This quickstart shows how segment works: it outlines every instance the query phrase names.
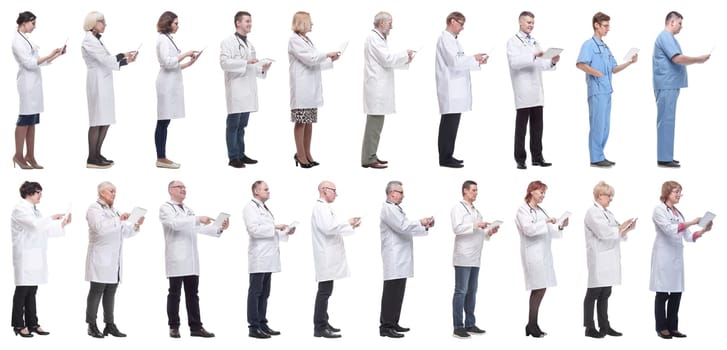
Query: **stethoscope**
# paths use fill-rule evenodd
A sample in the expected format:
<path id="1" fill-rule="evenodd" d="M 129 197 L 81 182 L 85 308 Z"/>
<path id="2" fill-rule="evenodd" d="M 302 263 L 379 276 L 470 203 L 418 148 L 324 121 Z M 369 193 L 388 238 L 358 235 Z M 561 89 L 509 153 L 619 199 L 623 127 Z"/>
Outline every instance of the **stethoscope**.
<path id="1" fill-rule="evenodd" d="M 532 39 L 532 43 L 529 43 L 524 40 L 519 36 L 521 35 L 516 34 L 515 37 L 525 46 L 531 48 L 535 46 L 535 41 L 531 36 L 530 39 Z"/>
<path id="2" fill-rule="evenodd" d="M 614 223 L 617 225 L 620 225 L 611 212 L 595 203 L 594 202 L 594 206 L 598 208 L 602 208 L 603 209 L 603 213 L 609 224 Z"/>
<path id="3" fill-rule="evenodd" d="M 607 47 L 606 48 L 609 52 L 610 55 L 610 50 L 606 44 L 602 40 L 600 45 L 593 37 L 591 38 L 596 45 L 598 49 L 598 53 L 599 55 L 603 53 L 602 52 L 601 46 Z"/>
<path id="4" fill-rule="evenodd" d="M 263 205 L 262 207 L 257 201 L 253 200 L 250 200 L 261 210 L 265 210 L 273 219 L 274 217 L 274 216 L 270 210 L 265 206 Z"/>
<path id="5" fill-rule="evenodd" d="M 676 222 L 680 222 L 684 221 L 684 217 L 682 213 L 675 207 L 673 207 L 673 210 L 668 207 L 664 201 L 665 206 L 665 210 L 669 213 L 670 219 L 671 221 Z M 675 210 L 678 215 L 678 216 L 674 214 Z"/>
<path id="6" fill-rule="evenodd" d="M 188 213 L 186 209 L 184 209 L 183 205 L 180 207 L 181 204 L 176 204 L 169 202 L 166 203 L 174 210 L 175 214 L 179 212 L 179 210 L 180 208 L 182 213 L 187 215 L 188 216 L 194 216 L 194 213 L 190 211 Z"/>
<path id="7" fill-rule="evenodd" d="M 464 207 L 468 214 L 468 215 L 472 215 L 472 214 L 469 209 L 465 202 L 461 201 L 460 204 Z M 475 212 L 478 217 L 482 216 L 481 215 L 477 208 L 476 209 L 473 205 L 472 208 Z"/>
<path id="8" fill-rule="evenodd" d="M 529 208 L 529 212 L 532 218 L 531 222 L 535 224 L 538 220 L 538 215 L 537 210 L 539 210 L 544 214 L 546 218 L 549 217 L 547 213 L 539 206 L 537 206 L 534 208 L 529 205 L 528 205 L 530 209 Z"/>
<path id="9" fill-rule="evenodd" d="M 170 35 L 168 34 L 164 34 L 170 41 L 173 45 L 177 51 L 178 54 L 182 52 L 181 51 L 177 46 Z"/>
<path id="10" fill-rule="evenodd" d="M 31 49 L 32 53 L 34 53 L 36 52 L 36 48 L 35 47 L 29 40 L 25 35 L 18 30 L 18 34 L 27 42 Z"/>
<path id="11" fill-rule="evenodd" d="M 114 213 L 118 218 L 120 215 L 116 209 L 111 207 L 106 204 L 101 202 L 102 201 L 97 200 L 97 202 L 101 207 L 102 209 L 106 209 L 110 210 L 113 214 Z"/>

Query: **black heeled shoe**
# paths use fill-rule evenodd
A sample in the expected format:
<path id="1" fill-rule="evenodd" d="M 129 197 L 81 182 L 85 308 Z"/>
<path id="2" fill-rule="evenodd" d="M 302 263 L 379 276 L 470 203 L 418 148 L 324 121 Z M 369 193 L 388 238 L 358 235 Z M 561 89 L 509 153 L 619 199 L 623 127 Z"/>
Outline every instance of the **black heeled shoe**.
<path id="1" fill-rule="evenodd" d="M 541 329 L 540 329 L 539 325 L 536 325 L 537 330 L 544 336 L 546 336 L 548 333 L 544 331 Z"/>
<path id="2" fill-rule="evenodd" d="M 28 327 L 29 333 L 35 333 L 43 336 L 48 335 L 51 333 L 44 330 L 42 330 L 41 326 L 37 326 L 33 327 Z"/>
<path id="3" fill-rule="evenodd" d="M 111 335 L 115 337 L 126 337 L 127 335 L 123 333 L 118 329 L 116 325 L 112 323 L 107 323 L 103 331 L 103 336 Z"/>
<path id="4" fill-rule="evenodd" d="M 104 338 L 104 336 L 98 328 L 95 322 L 93 323 L 88 323 L 87 334 L 92 337 L 97 338 Z"/>
<path id="5" fill-rule="evenodd" d="M 531 336 L 536 338 L 540 338 L 544 337 L 544 334 L 536 328 L 534 329 L 532 329 L 527 325 L 526 324 L 525 331 L 526 336 Z"/>
<path id="6" fill-rule="evenodd" d="M 315 161 L 308 160 L 309 164 L 311 164 L 311 166 L 316 166 L 320 165 L 320 163 Z"/>
<path id="7" fill-rule="evenodd" d="M 298 154 L 294 154 L 294 158 L 296 167 L 299 166 L 302 168 L 312 168 L 314 165 L 310 163 L 304 163 L 298 160 L 297 155 Z"/>
<path id="8" fill-rule="evenodd" d="M 16 336 L 19 335 L 24 338 L 26 338 L 33 337 L 33 336 L 27 328 L 13 328 L 13 330 Z M 23 330 L 26 330 L 27 333 L 23 333 Z"/>

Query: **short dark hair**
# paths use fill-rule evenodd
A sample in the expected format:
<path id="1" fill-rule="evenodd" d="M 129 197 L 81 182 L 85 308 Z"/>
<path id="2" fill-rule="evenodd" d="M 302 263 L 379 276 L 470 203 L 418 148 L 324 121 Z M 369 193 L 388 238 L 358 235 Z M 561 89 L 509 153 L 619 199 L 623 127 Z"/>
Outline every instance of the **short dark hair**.
<path id="1" fill-rule="evenodd" d="M 32 12 L 28 11 L 24 11 L 24 12 L 19 13 L 16 23 L 18 25 L 22 25 L 21 24 L 34 21 L 36 17 Z"/>
<path id="2" fill-rule="evenodd" d="M 475 185 L 476 187 L 477 183 L 475 181 L 471 180 L 465 180 L 462 186 L 462 194 L 464 195 L 465 190 L 468 190 L 471 186 Z"/>
<path id="3" fill-rule="evenodd" d="M 595 28 L 595 24 L 599 24 L 604 21 L 610 21 L 610 16 L 606 15 L 607 14 L 600 12 L 598 12 L 593 16 L 592 21 L 592 26 L 594 30 Z"/>
<path id="4" fill-rule="evenodd" d="M 249 12 L 245 11 L 239 11 L 235 14 L 234 21 L 235 26 L 239 20 L 240 22 L 243 16 L 247 16 L 251 17 L 251 15 Z"/>
<path id="5" fill-rule="evenodd" d="M 665 24 L 668 24 L 670 20 L 677 18 L 678 19 L 683 19 L 683 17 L 679 12 L 675 11 L 672 11 L 668 13 L 665 19 Z"/>
<path id="6" fill-rule="evenodd" d="M 159 18 L 157 25 L 157 31 L 163 34 L 167 34 L 171 33 L 173 21 L 179 17 L 176 14 L 170 11 L 165 11 Z"/>
<path id="7" fill-rule="evenodd" d="M 533 18 L 535 17 L 533 13 L 529 11 L 525 11 L 521 12 L 518 18 L 529 17 Z"/>
<path id="8" fill-rule="evenodd" d="M 37 182 L 31 182 L 25 181 L 20 187 L 19 191 L 20 193 L 21 198 L 25 199 L 26 198 L 33 195 L 37 192 L 42 190 L 42 189 L 41 185 Z"/>
<path id="9" fill-rule="evenodd" d="M 458 21 L 465 22 L 466 20 L 465 16 L 460 12 L 454 11 L 447 16 L 446 23 L 448 26 L 453 20 Z"/>
<path id="10" fill-rule="evenodd" d="M 265 181 L 260 180 L 257 180 L 252 184 L 251 189 L 253 196 L 255 195 L 255 190 Z"/>

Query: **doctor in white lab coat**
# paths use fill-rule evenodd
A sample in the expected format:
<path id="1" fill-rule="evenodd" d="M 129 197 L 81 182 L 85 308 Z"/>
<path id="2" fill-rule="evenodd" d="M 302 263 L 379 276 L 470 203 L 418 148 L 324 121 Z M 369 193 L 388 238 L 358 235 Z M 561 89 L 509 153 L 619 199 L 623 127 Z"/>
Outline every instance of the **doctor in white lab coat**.
<path id="1" fill-rule="evenodd" d="M 285 224 L 275 224 L 275 218 L 266 204 L 270 197 L 269 186 L 263 181 L 259 180 L 254 182 L 251 189 L 253 197 L 243 210 L 243 217 L 249 237 L 248 250 L 249 287 L 247 301 L 247 316 L 250 337 L 264 339 L 281 333 L 270 328 L 266 317 L 268 301 L 271 289 L 271 279 L 272 273 L 281 272 L 280 252 L 279 241 L 288 241 L 288 236 L 295 233 L 296 226 L 289 227 Z"/>
<path id="2" fill-rule="evenodd" d="M 520 237 L 520 246 L 521 258 L 525 279 L 526 289 L 531 291 L 529 302 L 529 316 L 526 328 L 526 336 L 541 337 L 547 335 L 539 328 L 538 321 L 539 308 L 547 288 L 557 285 L 551 249 L 551 238 L 562 238 L 562 229 L 568 225 L 568 218 L 559 224 L 557 219 L 548 215 L 540 206 L 545 196 L 547 186 L 540 181 L 534 181 L 529 184 L 526 192 L 525 201 L 520 207 L 516 215 L 516 224 Z"/>
<path id="3" fill-rule="evenodd" d="M 655 207 L 652 218 L 655 226 L 656 234 L 652 252 L 650 283 L 650 290 L 656 292 L 655 301 L 655 323 L 657 335 L 662 338 L 685 337 L 686 335 L 680 332 L 678 326 L 678 315 L 681 296 L 684 289 L 684 266 L 683 241 L 694 242 L 712 229 L 712 222 L 699 230 L 693 232 L 689 228 L 699 223 L 701 216 L 687 222 L 681 212 L 674 206 L 680 202 L 682 188 L 680 184 L 674 181 L 667 181 L 662 186 L 660 199 L 662 203 Z"/>
<path id="4" fill-rule="evenodd" d="M 136 222 L 129 222 L 130 213 L 120 214 L 113 206 L 116 194 L 116 187 L 111 183 L 106 181 L 99 184 L 97 188 L 99 198 L 89 206 L 86 216 L 89 228 L 89 241 L 86 261 L 85 280 L 91 282 L 87 300 L 86 319 L 88 326 L 88 335 L 97 338 L 101 338 L 109 334 L 119 337 L 127 336 L 118 330 L 114 322 L 114 301 L 116 289 L 121 281 L 123 273 L 123 239 L 135 236 L 144 220 L 144 216 L 140 217 Z M 96 320 L 99 304 L 103 298 L 105 328 L 102 334 L 97 327 Z"/>
<path id="5" fill-rule="evenodd" d="M 516 122 L 515 131 L 514 154 L 518 169 L 526 169 L 525 161 L 527 157 L 525 149 L 525 138 L 529 121 L 530 124 L 530 148 L 532 165 L 546 167 L 553 164 L 545 162 L 542 151 L 543 114 L 544 96 L 541 71 L 554 70 L 560 59 L 559 54 L 549 59 L 542 58 L 543 52 L 538 42 L 531 35 L 534 25 L 534 15 L 528 11 L 523 11 L 519 16 L 519 32 L 509 39 L 507 43 L 507 53 L 511 80 L 514 93 L 516 112 Z"/>
<path id="6" fill-rule="evenodd" d="M 426 217 L 419 220 L 409 220 L 400 205 L 405 197 L 401 181 L 390 181 L 386 187 L 386 201 L 383 205 L 380 216 L 381 246 L 381 252 L 383 264 L 383 275 L 384 279 L 380 315 L 380 335 L 385 337 L 400 338 L 404 336 L 401 332 L 405 332 L 410 329 L 399 325 L 399 321 L 407 279 L 414 276 L 414 264 L 413 237 L 428 235 L 428 229 L 434 225 L 434 217 Z"/>
<path id="7" fill-rule="evenodd" d="M 621 285 L 621 265 L 620 242 L 626 240 L 628 232 L 635 228 L 635 220 L 631 218 L 619 224 L 612 212 L 607 209 L 615 193 L 613 187 L 601 181 L 593 189 L 594 203 L 587 210 L 584 221 L 588 276 L 588 288 L 584 300 L 584 318 L 585 336 L 596 338 L 601 338 L 606 335 L 613 336 L 623 335 L 611 328 L 608 318 L 608 300 L 612 291 L 612 285 Z M 596 303 L 598 323 L 600 330 L 596 330 L 593 315 Z"/>
<path id="8" fill-rule="evenodd" d="M 202 327 L 199 304 L 198 290 L 200 269 L 199 257 L 197 245 L 197 234 L 203 234 L 214 237 L 219 237 L 229 224 L 228 220 L 212 225 L 213 219 L 207 216 L 199 216 L 183 203 L 186 197 L 186 186 L 181 181 L 173 180 L 168 185 L 169 200 L 160 206 L 159 219 L 164 230 L 166 275 L 169 281 L 169 292 L 167 298 L 167 306 L 168 324 L 170 328 L 170 337 L 179 338 L 180 321 L 179 316 L 179 307 L 182 286 L 184 286 L 186 307 L 191 336 L 204 337 L 214 337 L 214 334 L 207 331 Z"/>
<path id="9" fill-rule="evenodd" d="M 314 337 L 338 338 L 342 335 L 335 333 L 340 330 L 328 324 L 328 299 L 332 293 L 334 280 L 345 278 L 349 276 L 349 272 L 345 252 L 343 236 L 353 234 L 355 228 L 359 226 L 361 222 L 360 217 L 354 217 L 344 221 L 339 221 L 333 211 L 330 204 L 334 202 L 337 195 L 337 190 L 335 184 L 329 181 L 323 181 L 318 186 L 319 197 L 314 206 L 311 218 L 313 253 L 316 276 L 318 283 L 318 290 L 316 296 L 314 311 Z"/>
<path id="10" fill-rule="evenodd" d="M 465 17 L 461 12 L 452 12 L 446 17 L 447 26 L 438 40 L 436 48 L 435 74 L 439 107 L 439 111 L 441 115 L 438 138 L 439 160 L 440 166 L 456 168 L 463 168 L 463 162 L 453 157 L 455 144 L 461 113 L 472 110 L 472 100 L 470 70 L 480 70 L 480 65 L 487 63 L 488 55 L 481 53 L 470 56 L 465 56 L 464 51 L 457 38 L 458 34 L 464 29 Z"/>
<path id="11" fill-rule="evenodd" d="M 362 166 L 380 169 L 386 168 L 388 162 L 380 160 L 377 155 L 377 151 L 381 133 L 384 123 L 385 115 L 395 113 L 395 100 L 394 69 L 407 68 L 415 53 L 411 50 L 393 52 L 389 50 L 387 42 L 388 35 L 393 27 L 393 18 L 388 12 L 379 12 L 374 19 L 374 28 L 368 36 L 364 45 L 364 111 L 367 115 L 366 123 L 362 146 L 361 162 Z"/>
<path id="12" fill-rule="evenodd" d="M 176 169 L 181 165 L 166 158 L 166 152 L 167 130 L 171 119 L 185 118 L 184 91 L 182 70 L 195 63 L 199 52 L 192 50 L 182 53 L 177 46 L 172 36 L 179 28 L 178 16 L 170 11 L 166 11 L 160 17 L 157 24 L 157 30 L 160 34 L 157 41 L 156 52 L 160 67 L 156 82 L 157 102 L 157 122 L 155 132 L 155 143 L 157 156 L 156 167 Z M 185 61 L 186 57 L 190 59 Z"/>
<path id="13" fill-rule="evenodd" d="M 123 66 L 135 61 L 138 52 L 134 51 L 112 55 L 101 41 L 101 34 L 105 32 L 106 24 L 104 15 L 98 12 L 91 12 L 85 17 L 84 28 L 86 34 L 81 47 L 82 55 L 87 67 L 86 87 L 89 119 L 89 130 L 88 134 L 89 148 L 87 163 L 87 168 L 107 168 L 113 165 L 113 161 L 107 159 L 101 155 L 101 148 L 110 125 L 115 123 L 115 112 L 113 78 L 113 70 L 119 70 Z"/>
<path id="14" fill-rule="evenodd" d="M 340 58 L 341 52 L 334 52 L 324 53 L 317 50 L 306 34 L 312 31 L 312 21 L 309 13 L 300 11 L 294 15 L 292 26 L 293 34 L 289 40 L 288 47 L 290 95 L 291 120 L 294 124 L 294 135 L 296 147 L 296 153 L 294 157 L 296 164 L 304 168 L 309 168 L 318 164 L 313 158 L 310 151 L 312 132 L 312 123 L 317 122 L 317 110 L 323 103 L 321 70 L 333 68 L 333 62 Z"/>
<path id="15" fill-rule="evenodd" d="M 235 16 L 235 25 L 236 31 L 221 43 L 220 65 L 224 73 L 227 110 L 227 118 L 226 139 L 229 161 L 228 165 L 237 168 L 243 168 L 247 164 L 256 164 L 257 160 L 251 158 L 246 155 L 246 150 L 244 141 L 245 129 L 248 123 L 250 113 L 258 111 L 257 79 L 266 77 L 272 61 L 262 61 L 257 59 L 256 51 L 248 36 L 252 28 L 251 14 L 246 11 L 238 11 Z"/>
<path id="16" fill-rule="evenodd" d="M 19 97 L 19 114 L 15 131 L 15 142 L 16 150 L 13 158 L 14 166 L 18 166 L 23 169 L 42 169 L 35 159 L 34 151 L 35 131 L 35 125 L 39 123 L 39 116 L 43 109 L 43 95 L 41 71 L 41 66 L 49 64 L 65 52 L 65 47 L 52 50 L 50 54 L 41 58 L 39 54 L 39 47 L 31 42 L 28 36 L 36 27 L 36 17 L 31 11 L 20 12 L 16 21 L 18 26 L 16 34 L 13 39 L 12 48 L 14 57 L 19 66 L 17 76 L 17 86 Z M 24 145 L 27 151 L 24 155 Z"/>
<path id="17" fill-rule="evenodd" d="M 48 283 L 47 241 L 49 237 L 57 237 L 65 235 L 64 226 L 71 222 L 71 213 L 64 217 L 63 213 L 45 217 L 35 208 L 42 196 L 42 188 L 39 183 L 25 181 L 20 187 L 20 194 L 23 199 L 14 208 L 11 218 L 12 245 L 14 274 L 16 289 L 13 297 L 12 324 L 15 334 L 24 337 L 32 337 L 32 333 L 43 335 L 49 334 L 40 327 L 36 313 L 36 293 L 39 285 Z"/>

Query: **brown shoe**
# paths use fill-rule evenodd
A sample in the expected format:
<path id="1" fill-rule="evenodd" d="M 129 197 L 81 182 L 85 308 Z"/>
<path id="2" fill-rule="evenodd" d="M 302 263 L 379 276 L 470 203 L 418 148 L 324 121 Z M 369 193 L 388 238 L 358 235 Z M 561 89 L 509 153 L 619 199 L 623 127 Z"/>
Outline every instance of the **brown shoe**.
<path id="1" fill-rule="evenodd" d="M 388 167 L 388 166 L 384 164 L 377 162 L 373 162 L 373 163 L 362 165 L 363 168 L 384 169 Z"/>

